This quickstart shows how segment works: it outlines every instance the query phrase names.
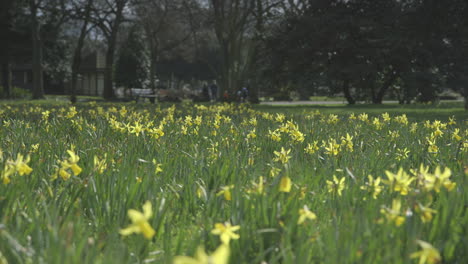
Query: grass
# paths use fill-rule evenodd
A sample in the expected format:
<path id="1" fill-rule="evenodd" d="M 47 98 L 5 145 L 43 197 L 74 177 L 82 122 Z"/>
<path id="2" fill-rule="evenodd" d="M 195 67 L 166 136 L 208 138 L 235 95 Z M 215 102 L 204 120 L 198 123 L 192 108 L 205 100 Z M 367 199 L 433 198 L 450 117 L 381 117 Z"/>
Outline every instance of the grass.
<path id="1" fill-rule="evenodd" d="M 424 105 L 420 104 L 404 105 L 395 104 L 373 105 L 273 105 L 258 105 L 254 107 L 260 111 L 264 111 L 272 113 L 280 112 L 297 115 L 317 110 L 325 114 L 335 114 L 344 115 L 352 113 L 358 114 L 363 113 L 378 115 L 386 112 L 393 115 L 398 115 L 405 114 L 412 120 L 418 121 L 425 120 L 434 120 L 438 119 L 442 120 L 446 120 L 450 117 L 454 116 L 458 119 L 464 120 L 468 119 L 468 111 L 465 110 L 462 102 L 447 102 L 436 105 Z"/>
<path id="2" fill-rule="evenodd" d="M 223 263 L 221 253 L 230 252 L 229 263 L 385 263 L 419 263 L 413 254 L 422 250 L 423 241 L 429 244 L 424 251 L 444 263 L 465 263 L 468 259 L 465 247 L 468 238 L 467 187 L 468 128 L 465 115 L 458 104 L 442 105 L 435 109 L 428 106 L 409 106 L 401 109 L 395 106 L 311 107 L 285 107 L 232 105 L 146 104 L 80 103 L 73 107 L 66 103 L 45 101 L 28 104 L 0 103 L 0 174 L 3 182 L 0 186 L 0 262 L 17 263 L 172 263 L 185 260 L 175 256 L 194 256 L 200 246 L 209 253 L 218 249 L 217 263 Z M 222 222 L 240 226 L 228 244 L 224 246 L 219 237 L 211 231 Z M 141 211 L 147 200 L 152 211 L 138 221 L 127 216 L 130 209 Z M 122 235 L 120 231 L 134 222 L 141 233 Z M 145 226 L 146 221 L 156 233 L 153 237 Z"/>

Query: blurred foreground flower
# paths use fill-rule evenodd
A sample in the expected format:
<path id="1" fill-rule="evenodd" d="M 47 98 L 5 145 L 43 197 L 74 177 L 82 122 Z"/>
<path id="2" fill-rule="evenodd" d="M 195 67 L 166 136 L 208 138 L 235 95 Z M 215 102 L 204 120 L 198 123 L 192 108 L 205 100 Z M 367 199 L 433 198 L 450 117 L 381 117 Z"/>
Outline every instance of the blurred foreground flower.
<path id="1" fill-rule="evenodd" d="M 133 209 L 128 210 L 128 217 L 131 219 L 132 223 L 129 227 L 120 230 L 119 233 L 124 236 L 129 235 L 133 233 L 142 233 L 146 239 L 151 239 L 155 235 L 155 231 L 147 221 L 152 217 L 152 205 L 148 200 L 143 206 L 143 213 L 140 212 Z"/>
<path id="2" fill-rule="evenodd" d="M 403 224 L 405 220 L 405 216 L 404 218 L 402 211 L 401 213 L 401 200 L 395 198 L 392 202 L 392 208 L 382 208 L 381 210 L 381 214 L 383 214 L 387 220 L 387 222 L 393 223 L 397 226 L 399 226 Z M 382 223 L 384 219 L 382 219 L 378 222 Z"/>
<path id="3" fill-rule="evenodd" d="M 411 254 L 409 258 L 419 258 L 419 264 L 423 264 L 427 263 L 430 264 L 435 263 L 439 263 L 441 262 L 441 258 L 440 254 L 436 248 L 435 248 L 430 244 L 426 242 L 421 240 L 417 240 L 417 242 L 422 249 L 422 250 Z"/>
<path id="4" fill-rule="evenodd" d="M 279 189 L 280 192 L 290 192 L 292 183 L 291 179 L 287 176 L 282 176 L 280 180 Z"/>
<path id="5" fill-rule="evenodd" d="M 196 253 L 195 258 L 184 256 L 176 256 L 174 259 L 173 264 L 227 264 L 228 262 L 230 251 L 228 246 L 222 243 L 215 251 L 212 255 L 207 255 L 202 247 L 199 247 Z"/>
<path id="6" fill-rule="evenodd" d="M 305 220 L 309 219 L 310 220 L 314 220 L 317 218 L 316 214 L 309 210 L 309 209 L 305 204 L 304 207 L 300 209 L 299 210 L 299 216 L 300 214 L 297 224 L 301 224 L 306 221 Z"/>
<path id="7" fill-rule="evenodd" d="M 219 235 L 222 242 L 224 244 L 228 245 L 231 239 L 237 240 L 240 236 L 239 235 L 234 233 L 236 231 L 240 229 L 240 225 L 233 226 L 229 223 L 228 222 L 224 224 L 220 223 L 215 223 L 215 228 L 210 232 L 215 235 Z"/>

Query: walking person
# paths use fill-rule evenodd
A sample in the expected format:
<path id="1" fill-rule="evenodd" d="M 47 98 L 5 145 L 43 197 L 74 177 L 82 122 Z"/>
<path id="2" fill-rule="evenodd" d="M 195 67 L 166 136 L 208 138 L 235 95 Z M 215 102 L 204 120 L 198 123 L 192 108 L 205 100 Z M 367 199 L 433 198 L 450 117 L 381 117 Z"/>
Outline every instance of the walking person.
<path id="1" fill-rule="evenodd" d="M 211 99 L 212 102 L 216 102 L 218 98 L 218 87 L 216 81 L 217 80 L 213 80 L 212 84 L 210 85 Z"/>

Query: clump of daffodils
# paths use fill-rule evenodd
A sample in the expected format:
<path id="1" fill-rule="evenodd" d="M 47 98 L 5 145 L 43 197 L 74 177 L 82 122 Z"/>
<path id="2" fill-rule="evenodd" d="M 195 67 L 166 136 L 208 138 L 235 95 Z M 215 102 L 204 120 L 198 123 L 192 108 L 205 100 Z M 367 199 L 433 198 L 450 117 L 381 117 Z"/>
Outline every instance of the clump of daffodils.
<path id="1" fill-rule="evenodd" d="M 25 159 L 22 154 L 18 153 L 17 156 L 16 160 L 8 159 L 6 162 L 4 169 L 0 174 L 3 184 L 7 184 L 11 182 L 10 177 L 16 173 L 18 173 L 20 176 L 25 175 L 29 175 L 32 171 L 33 170 L 28 164 L 30 160 L 30 158 L 28 155 Z"/>
<path id="2" fill-rule="evenodd" d="M 403 169 L 404 168 L 400 168 L 396 174 L 393 173 L 389 171 L 385 171 L 385 172 L 387 176 L 387 180 L 383 181 L 385 184 L 389 185 L 392 190 L 396 192 L 398 192 L 402 195 L 407 195 L 411 188 L 410 186 L 411 184 L 416 178 L 412 177 L 406 173 Z"/>
<path id="3" fill-rule="evenodd" d="M 66 151 L 68 152 L 69 158 L 64 160 L 60 161 L 60 167 L 56 168 L 56 170 L 52 177 L 53 180 L 57 179 L 59 176 L 64 180 L 68 180 L 72 175 L 77 176 L 82 172 L 82 168 L 78 165 L 78 161 L 80 160 L 79 156 L 75 153 L 73 147 L 71 149 Z"/>

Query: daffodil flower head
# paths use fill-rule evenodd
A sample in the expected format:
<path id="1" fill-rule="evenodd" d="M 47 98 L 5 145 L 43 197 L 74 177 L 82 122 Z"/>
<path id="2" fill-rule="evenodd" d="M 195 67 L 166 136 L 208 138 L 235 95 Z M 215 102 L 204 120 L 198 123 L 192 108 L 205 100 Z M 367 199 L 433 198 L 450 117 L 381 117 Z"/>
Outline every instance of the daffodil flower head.
<path id="1" fill-rule="evenodd" d="M 216 223 L 214 229 L 210 232 L 215 235 L 219 235 L 221 240 L 223 244 L 228 245 L 231 239 L 235 240 L 239 239 L 240 236 L 234 232 L 240 229 L 240 225 L 233 226 L 228 222 L 224 223 Z"/>
<path id="2" fill-rule="evenodd" d="M 378 176 L 375 180 L 372 175 L 368 175 L 368 180 L 366 184 L 360 187 L 361 190 L 363 190 L 367 191 L 372 195 L 373 199 L 377 199 L 377 197 L 381 192 L 383 188 L 380 184 L 381 180 L 380 176 L 379 178 Z"/>
<path id="3" fill-rule="evenodd" d="M 334 174 L 333 177 L 333 181 L 328 180 L 326 181 L 328 190 L 328 192 L 335 194 L 338 194 L 338 196 L 341 196 L 343 191 L 345 187 L 345 177 L 343 177 L 340 179 L 338 179 Z"/>
<path id="4" fill-rule="evenodd" d="M 439 251 L 430 244 L 426 242 L 421 240 L 417 240 L 418 245 L 422 248 L 422 250 L 411 254 L 409 258 L 419 258 L 419 264 L 431 264 L 440 263 L 442 259 L 440 255 Z"/>
<path id="5" fill-rule="evenodd" d="M 229 259 L 230 252 L 229 245 L 221 244 L 211 255 L 207 255 L 203 247 L 199 247 L 194 258 L 185 256 L 176 256 L 173 261 L 173 264 L 227 264 Z"/>
<path id="6" fill-rule="evenodd" d="M 12 165 L 14 165 L 15 169 L 21 177 L 23 175 L 28 175 L 32 172 L 32 168 L 29 167 L 27 163 L 29 163 L 30 159 L 30 158 L 28 155 L 23 161 L 23 155 L 22 155 L 19 153 L 18 152 L 16 161 L 12 162 Z"/>
<path id="7" fill-rule="evenodd" d="M 404 168 L 400 168 L 396 174 L 393 173 L 389 171 L 385 171 L 385 172 L 387 176 L 388 180 L 382 181 L 385 183 L 389 185 L 394 190 L 392 191 L 398 192 L 402 195 L 407 195 L 410 189 L 410 185 L 416 178 L 409 175 L 402 169 Z"/>
<path id="8" fill-rule="evenodd" d="M 119 233 L 124 236 L 127 236 L 134 233 L 142 233 L 146 239 L 152 239 L 155 234 L 155 230 L 151 226 L 148 221 L 153 215 L 151 202 L 147 201 L 143 206 L 143 213 L 133 209 L 128 210 L 128 216 L 131 220 L 132 224 L 126 228 L 120 230 Z"/>
<path id="9" fill-rule="evenodd" d="M 305 222 L 305 220 L 314 220 L 317 218 L 316 214 L 309 210 L 309 209 L 305 204 L 304 207 L 300 209 L 299 210 L 299 218 L 297 224 L 299 225 Z"/>
<path id="10" fill-rule="evenodd" d="M 280 192 L 284 192 L 289 193 L 291 189 L 292 185 L 292 181 L 291 181 L 290 177 L 286 176 L 282 176 L 284 177 L 281 177 L 279 185 L 279 190 Z"/>
<path id="11" fill-rule="evenodd" d="M 392 207 L 390 208 L 382 208 L 381 210 L 381 214 L 382 214 L 386 217 L 387 222 L 395 224 L 397 226 L 399 226 L 403 224 L 406 218 L 402 215 L 401 210 L 401 200 L 395 198 L 392 202 Z"/>
<path id="12" fill-rule="evenodd" d="M 423 205 L 418 203 L 415 208 L 415 211 L 420 214 L 421 221 L 424 223 L 427 223 L 431 221 L 433 217 L 434 216 L 432 215 L 437 213 L 437 211 L 431 208 L 429 208 L 429 205 L 423 206 Z"/>
<path id="13" fill-rule="evenodd" d="M 220 191 L 215 195 L 219 196 L 223 195 L 226 201 L 231 201 L 232 199 L 231 189 L 235 188 L 234 187 L 234 185 L 227 185 L 229 186 L 225 186 L 221 187 L 221 191 Z"/>
<path id="14" fill-rule="evenodd" d="M 281 151 L 274 151 L 274 155 L 276 156 L 273 161 L 280 162 L 283 164 L 287 164 L 288 163 L 291 156 L 289 155 L 291 151 L 291 149 L 285 150 L 282 146 Z"/>
<path id="15" fill-rule="evenodd" d="M 73 171 L 74 175 L 76 176 L 80 174 L 82 170 L 77 164 L 80 159 L 78 155 L 77 156 L 72 148 L 71 150 L 67 150 L 67 152 L 69 155 L 70 156 L 69 159 L 62 162 L 62 169 L 66 169 L 65 170 L 69 168 Z"/>

